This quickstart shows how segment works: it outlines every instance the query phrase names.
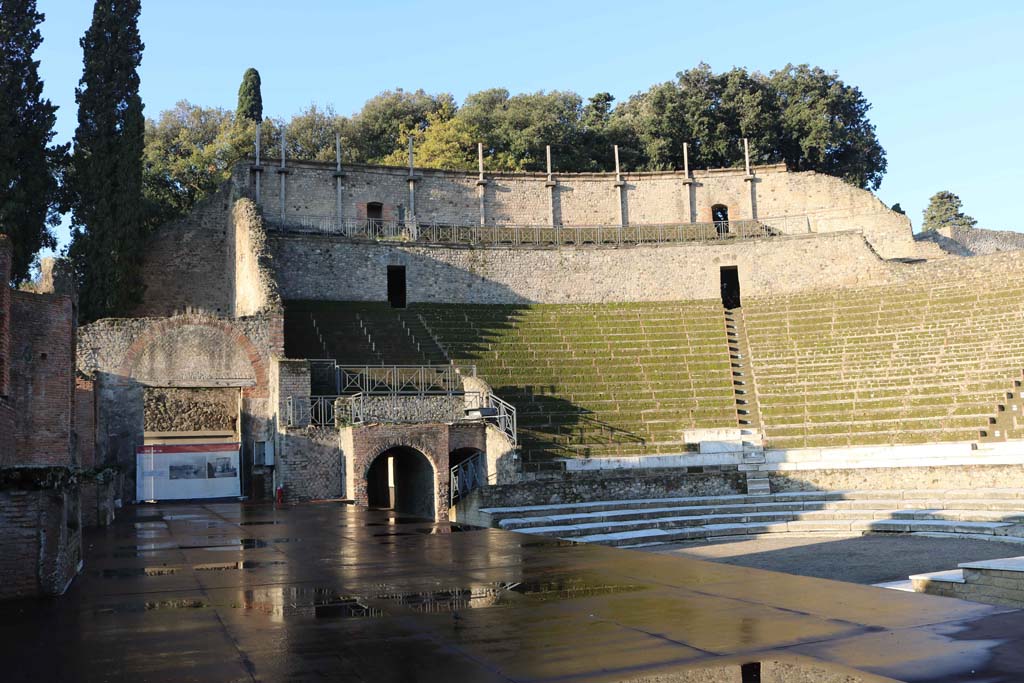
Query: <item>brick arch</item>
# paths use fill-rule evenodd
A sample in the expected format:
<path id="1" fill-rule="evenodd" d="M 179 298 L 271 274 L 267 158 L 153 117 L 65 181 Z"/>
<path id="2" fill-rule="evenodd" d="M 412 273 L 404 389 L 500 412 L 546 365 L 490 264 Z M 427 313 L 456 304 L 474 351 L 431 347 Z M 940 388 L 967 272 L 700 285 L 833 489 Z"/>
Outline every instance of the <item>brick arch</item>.
<path id="1" fill-rule="evenodd" d="M 161 337 L 172 331 L 191 326 L 201 326 L 219 331 L 242 351 L 252 368 L 256 386 L 243 387 L 243 396 L 247 398 L 264 398 L 269 397 L 267 361 L 249 337 L 229 321 L 203 315 L 187 314 L 156 321 L 149 325 L 144 332 L 135 339 L 125 354 L 119 369 L 121 376 L 134 377 L 136 366 L 144 351 Z"/>
<path id="2" fill-rule="evenodd" d="M 382 455 L 388 451 L 397 448 L 406 448 L 417 452 L 424 456 L 430 464 L 434 471 L 435 483 L 435 489 L 437 486 L 437 479 L 439 471 L 437 459 L 428 449 L 403 441 L 399 440 L 394 442 L 388 442 L 388 445 L 374 449 L 373 454 L 365 459 L 362 469 L 361 478 L 365 481 L 370 469 L 375 461 Z"/>

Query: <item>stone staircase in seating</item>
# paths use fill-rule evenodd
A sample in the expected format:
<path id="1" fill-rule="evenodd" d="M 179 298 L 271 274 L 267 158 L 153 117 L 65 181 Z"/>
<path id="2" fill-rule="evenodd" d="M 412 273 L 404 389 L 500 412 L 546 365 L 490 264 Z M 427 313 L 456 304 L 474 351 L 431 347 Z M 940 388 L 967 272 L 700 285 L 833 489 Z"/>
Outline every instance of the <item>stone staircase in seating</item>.
<path id="1" fill-rule="evenodd" d="M 549 536 L 579 542 L 625 547 L 789 533 L 847 536 L 874 533 L 897 533 L 1024 541 L 1024 489 L 959 489 L 951 490 L 811 491 L 701 497 L 621 500 L 508 507 L 483 508 L 481 512 L 490 516 L 492 526 L 522 533 Z"/>

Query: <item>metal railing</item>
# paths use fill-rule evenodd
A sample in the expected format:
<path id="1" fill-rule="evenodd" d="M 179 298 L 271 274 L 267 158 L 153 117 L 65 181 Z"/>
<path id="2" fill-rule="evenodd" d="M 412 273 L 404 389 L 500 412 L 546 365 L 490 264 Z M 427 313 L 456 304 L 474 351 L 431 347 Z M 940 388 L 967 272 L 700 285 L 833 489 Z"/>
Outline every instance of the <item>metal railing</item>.
<path id="1" fill-rule="evenodd" d="M 505 434 L 513 447 L 517 447 L 517 413 L 514 406 L 493 394 L 487 394 L 486 398 L 487 406 L 497 411 L 494 417 L 496 426 Z"/>
<path id="2" fill-rule="evenodd" d="M 340 396 L 334 395 L 316 395 L 307 397 L 296 397 L 290 396 L 286 398 L 286 421 L 289 426 L 306 425 L 318 427 L 332 427 L 337 425 L 335 403 Z"/>
<path id="3" fill-rule="evenodd" d="M 315 377 L 329 380 L 333 374 L 338 394 L 363 393 L 435 394 L 462 393 L 464 377 L 476 377 L 476 366 L 340 366 L 333 360 L 309 360 L 310 374 Z"/>
<path id="4" fill-rule="evenodd" d="M 385 221 L 369 219 L 340 221 L 331 216 L 294 215 L 283 218 L 266 217 L 272 228 L 286 232 L 321 234 L 377 242 L 406 242 L 443 245 L 448 244 L 527 246 L 606 245 L 632 245 L 708 241 L 726 241 L 763 238 L 784 234 L 803 234 L 811 232 L 807 216 L 800 215 L 714 222 L 653 224 L 620 226 L 614 225 L 571 226 L 528 225 L 461 226 L 452 224 Z"/>
<path id="5" fill-rule="evenodd" d="M 487 485 L 486 453 L 479 452 L 450 469 L 450 501 L 453 505 L 458 499 L 479 487 Z"/>

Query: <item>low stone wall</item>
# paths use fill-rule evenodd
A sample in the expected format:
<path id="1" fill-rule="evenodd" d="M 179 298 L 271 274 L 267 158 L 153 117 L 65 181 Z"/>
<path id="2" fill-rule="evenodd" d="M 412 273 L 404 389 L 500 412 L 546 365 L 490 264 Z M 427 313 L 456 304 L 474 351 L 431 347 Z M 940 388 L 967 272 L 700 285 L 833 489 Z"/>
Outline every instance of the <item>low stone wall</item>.
<path id="1" fill-rule="evenodd" d="M 456 520 L 464 523 L 490 526 L 490 518 L 482 509 L 496 507 L 506 507 L 596 501 L 742 494 L 746 492 L 746 476 L 734 469 L 699 473 L 676 469 L 649 469 L 566 473 L 557 479 L 528 481 L 512 484 L 483 487 L 470 493 L 457 503 Z"/>
<path id="2" fill-rule="evenodd" d="M 959 465 L 943 466 L 851 468 L 769 472 L 769 478 L 772 492 L 833 490 L 909 490 L 913 489 L 936 490 L 1024 487 L 1024 466 L 1017 464 L 1006 465 Z"/>

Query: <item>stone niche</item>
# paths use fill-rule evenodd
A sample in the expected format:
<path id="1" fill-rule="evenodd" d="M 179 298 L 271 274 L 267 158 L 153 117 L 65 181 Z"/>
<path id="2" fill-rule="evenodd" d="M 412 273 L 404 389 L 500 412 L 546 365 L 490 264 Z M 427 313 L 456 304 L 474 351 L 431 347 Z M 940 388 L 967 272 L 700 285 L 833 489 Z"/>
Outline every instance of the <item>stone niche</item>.
<path id="1" fill-rule="evenodd" d="M 239 390 L 235 388 L 209 388 L 145 387 L 144 392 L 144 428 L 146 432 L 213 431 L 237 431 L 237 422 L 239 410 Z"/>

